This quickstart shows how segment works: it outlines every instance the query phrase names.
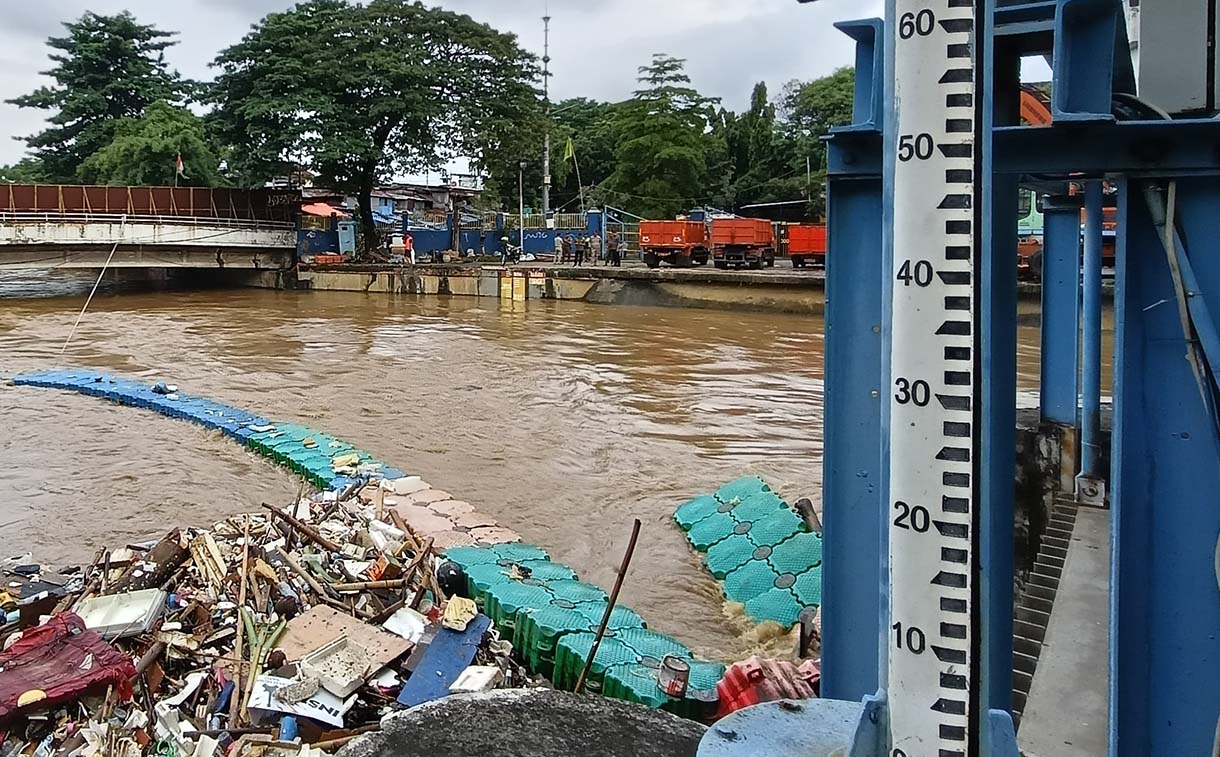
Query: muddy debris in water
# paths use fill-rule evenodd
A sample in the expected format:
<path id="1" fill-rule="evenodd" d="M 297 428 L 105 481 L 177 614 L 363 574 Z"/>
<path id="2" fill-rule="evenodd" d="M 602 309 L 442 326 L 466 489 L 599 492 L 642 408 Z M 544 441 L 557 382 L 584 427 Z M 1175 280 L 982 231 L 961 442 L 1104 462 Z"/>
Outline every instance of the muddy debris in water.
<path id="1" fill-rule="evenodd" d="M 477 630 L 478 621 L 462 597 L 448 598 L 437 581 L 438 551 L 400 518 L 392 518 L 375 493 L 382 484 L 359 481 L 343 493 L 320 492 L 281 508 L 265 504 L 262 512 L 230 517 L 207 529 L 177 528 L 155 542 L 99 551 L 89 564 L 56 570 L 36 565 L 27 554 L 0 566 L 11 578 L 0 598 L 6 621 L 0 632 L 0 725 L 5 727 L 0 753 L 6 757 L 135 757 L 143 754 L 248 757 L 303 757 L 336 750 L 360 734 L 377 729 L 382 716 L 397 708 L 396 699 L 444 619 L 447 628 Z M 511 645 L 490 627 L 470 650 L 458 691 L 545 685 L 512 660 Z"/>

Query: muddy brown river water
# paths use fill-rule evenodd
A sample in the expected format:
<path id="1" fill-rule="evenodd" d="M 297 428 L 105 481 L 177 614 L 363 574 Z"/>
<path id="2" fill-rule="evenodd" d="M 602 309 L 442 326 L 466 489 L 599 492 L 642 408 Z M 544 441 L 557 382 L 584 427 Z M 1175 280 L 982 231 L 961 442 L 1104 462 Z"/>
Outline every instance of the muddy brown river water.
<path id="1" fill-rule="evenodd" d="M 823 325 L 819 318 L 717 311 L 603 306 L 547 301 L 512 304 L 480 299 L 242 290 L 149 293 L 104 291 L 95 299 L 65 355 L 58 354 L 84 299 L 80 280 L 0 279 L 0 374 L 80 365 L 145 380 L 170 380 L 191 392 L 332 433 L 469 501 L 572 566 L 587 580 L 609 587 L 635 516 L 645 524 L 622 598 L 655 628 L 687 642 L 701 655 L 728 660 L 750 652 L 757 640 L 725 612 L 719 590 L 670 519 L 677 504 L 743 474 L 760 474 L 789 498 L 819 497 L 822 453 Z M 86 562 L 98 547 L 149 537 L 178 524 L 199 525 L 295 496 L 299 480 L 223 437 L 183 422 L 73 394 L 0 385 L 3 464 L 0 468 L 0 554 L 31 552 L 42 561 Z M 1022 329 L 1022 385 L 1035 384 L 1037 329 Z"/>

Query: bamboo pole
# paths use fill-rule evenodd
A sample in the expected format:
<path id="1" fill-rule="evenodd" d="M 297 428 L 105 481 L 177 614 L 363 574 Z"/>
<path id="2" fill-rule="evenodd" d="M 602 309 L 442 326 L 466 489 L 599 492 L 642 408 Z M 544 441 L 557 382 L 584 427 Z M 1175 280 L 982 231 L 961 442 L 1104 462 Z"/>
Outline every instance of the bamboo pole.
<path id="1" fill-rule="evenodd" d="M 245 600 L 247 588 L 247 577 L 249 566 L 249 547 L 250 519 L 248 515 L 244 518 L 243 539 L 243 550 L 239 581 L 238 611 L 240 616 L 245 610 Z M 235 672 L 235 694 L 241 687 L 241 676 L 244 671 L 245 657 L 243 642 L 244 624 L 240 618 L 237 626 L 235 651 L 239 660 Z M 239 725 L 238 719 L 241 715 L 239 696 L 232 696 L 230 704 L 230 725 Z"/>
<path id="2" fill-rule="evenodd" d="M 628 546 L 623 558 L 615 583 L 593 643 L 591 649 L 589 657 L 577 681 L 574 691 L 578 694 L 582 692 L 587 678 L 607 629 L 613 610 L 616 605 L 638 538 L 641 527 L 641 521 L 637 518 L 634 522 Z"/>
<path id="3" fill-rule="evenodd" d="M 313 543 L 329 552 L 342 552 L 341 548 L 320 534 L 317 530 L 288 513 L 270 504 L 263 503 L 263 507 L 292 526 Z"/>

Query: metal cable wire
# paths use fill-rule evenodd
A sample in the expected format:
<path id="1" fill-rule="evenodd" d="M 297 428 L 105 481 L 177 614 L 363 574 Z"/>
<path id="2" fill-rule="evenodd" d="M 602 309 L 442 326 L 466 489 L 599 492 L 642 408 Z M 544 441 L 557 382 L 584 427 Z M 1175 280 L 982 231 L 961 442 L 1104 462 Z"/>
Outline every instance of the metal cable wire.
<path id="1" fill-rule="evenodd" d="M 119 245 L 117 240 L 113 246 L 107 259 L 103 267 L 72 328 L 60 351 L 61 357 L 66 350 L 74 336 L 112 260 Z M 127 216 L 123 215 L 120 225 L 120 236 L 127 222 Z"/>

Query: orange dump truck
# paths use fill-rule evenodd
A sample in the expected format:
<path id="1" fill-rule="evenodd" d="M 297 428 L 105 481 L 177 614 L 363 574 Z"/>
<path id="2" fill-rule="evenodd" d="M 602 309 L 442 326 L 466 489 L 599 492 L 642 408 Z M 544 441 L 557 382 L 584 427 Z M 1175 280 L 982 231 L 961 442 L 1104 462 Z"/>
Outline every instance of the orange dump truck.
<path id="1" fill-rule="evenodd" d="M 661 262 L 666 262 L 676 267 L 688 267 L 693 264 L 698 265 L 706 264 L 710 256 L 708 244 L 706 223 L 700 221 L 677 220 L 673 221 L 641 221 L 639 229 L 639 244 L 643 260 L 649 268 L 657 268 Z"/>
<path id="2" fill-rule="evenodd" d="M 712 222 L 711 240 L 712 244 L 712 258 L 716 268 L 726 268 L 731 264 L 739 266 L 748 265 L 752 268 L 773 267 L 775 263 L 775 251 L 776 245 L 772 222 L 768 220 L 748 218 L 715 218 Z"/>
<path id="3" fill-rule="evenodd" d="M 827 251 L 827 227 L 823 224 L 803 224 L 788 226 L 788 253 L 794 268 L 804 267 L 810 263 L 825 263 Z"/>

